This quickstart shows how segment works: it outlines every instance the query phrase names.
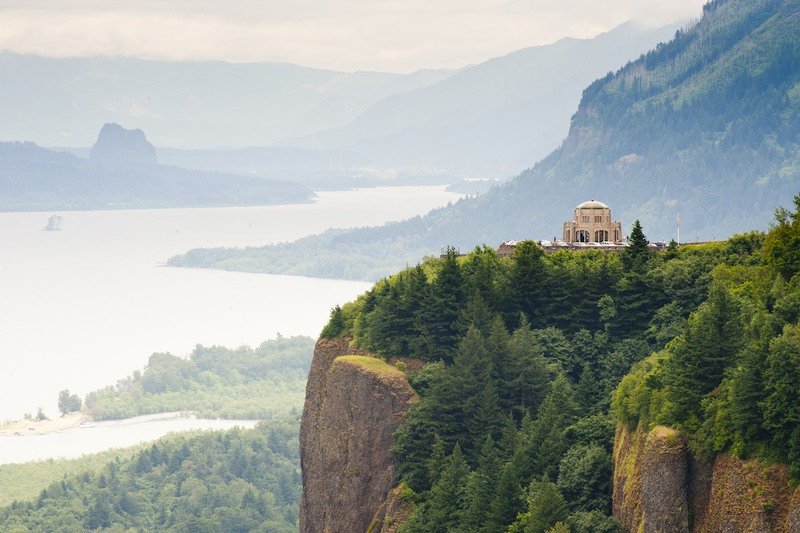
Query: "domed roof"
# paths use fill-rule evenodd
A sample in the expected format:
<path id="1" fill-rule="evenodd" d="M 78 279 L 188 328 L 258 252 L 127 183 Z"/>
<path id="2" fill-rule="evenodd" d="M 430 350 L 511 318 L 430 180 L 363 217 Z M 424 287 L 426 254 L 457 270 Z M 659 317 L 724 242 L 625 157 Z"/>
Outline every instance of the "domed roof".
<path id="1" fill-rule="evenodd" d="M 601 202 L 595 200 L 591 200 L 582 203 L 577 206 L 576 209 L 610 209 L 607 205 Z"/>

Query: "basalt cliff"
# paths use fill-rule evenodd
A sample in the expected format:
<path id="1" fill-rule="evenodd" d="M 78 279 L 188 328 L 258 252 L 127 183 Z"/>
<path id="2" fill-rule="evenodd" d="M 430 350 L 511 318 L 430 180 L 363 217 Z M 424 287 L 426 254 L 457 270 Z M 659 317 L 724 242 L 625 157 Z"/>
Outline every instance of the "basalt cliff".
<path id="1" fill-rule="evenodd" d="M 710 462 L 694 458 L 681 435 L 669 428 L 659 426 L 649 432 L 618 427 L 614 446 L 613 513 L 627 532 L 666 533 L 692 532 L 705 533 L 773 533 L 792 533 L 800 531 L 800 490 L 790 484 L 787 468 L 783 465 L 767 465 L 757 460 L 744 460 L 725 454 Z"/>
<path id="2" fill-rule="evenodd" d="M 394 432 L 404 419 L 406 413 L 416 397 L 403 372 L 379 359 L 351 348 L 348 339 L 320 340 L 316 347 L 308 381 L 300 435 L 300 444 L 303 487 L 300 516 L 301 533 L 346 532 L 392 532 L 402 520 L 402 516 L 407 510 L 394 484 L 394 465 L 390 450 Z"/>

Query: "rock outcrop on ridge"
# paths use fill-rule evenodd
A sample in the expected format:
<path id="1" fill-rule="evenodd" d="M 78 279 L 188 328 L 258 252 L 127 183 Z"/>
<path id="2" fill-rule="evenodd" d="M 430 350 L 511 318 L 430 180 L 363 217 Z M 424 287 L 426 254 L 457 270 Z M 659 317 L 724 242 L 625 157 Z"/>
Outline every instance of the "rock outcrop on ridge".
<path id="1" fill-rule="evenodd" d="M 391 450 L 393 435 L 416 397 L 403 372 L 381 360 L 351 349 L 349 339 L 321 340 L 317 344 L 309 375 L 300 434 L 300 445 L 303 485 L 300 516 L 300 531 L 304 533 L 388 531 L 395 522 L 383 518 L 395 513 L 400 506 L 394 486 L 394 465 Z"/>

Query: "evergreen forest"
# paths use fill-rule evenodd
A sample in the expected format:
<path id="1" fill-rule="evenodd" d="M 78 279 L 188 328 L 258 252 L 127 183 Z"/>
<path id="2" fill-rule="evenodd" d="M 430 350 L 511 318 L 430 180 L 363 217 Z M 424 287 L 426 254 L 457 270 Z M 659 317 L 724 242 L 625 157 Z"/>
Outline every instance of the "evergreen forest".
<path id="1" fill-rule="evenodd" d="M 131 457 L 117 458 L 97 470 L 68 475 L 46 488 L 32 501 L 17 502 L 0 509 L 0 530 L 15 533 L 38 531 L 80 532 L 91 530 L 115 531 L 234 532 L 260 531 L 274 533 L 297 531 L 300 488 L 300 472 L 297 439 L 299 419 L 292 421 L 264 423 L 252 430 L 237 429 L 225 432 L 184 433 L 165 438 L 143 448 Z"/>
<path id="2" fill-rule="evenodd" d="M 264 420 L 296 413 L 302 405 L 306 378 L 312 357 L 314 342 L 312 338 L 299 336 L 269 340 L 254 349 L 247 346 L 231 349 L 220 346 L 205 347 L 198 344 L 187 359 L 167 353 L 156 353 L 151 356 L 144 371 L 137 371 L 111 386 L 89 393 L 85 402 L 85 411 L 95 420 L 119 419 L 148 414 L 179 411 L 192 412 L 204 418 L 257 419 Z"/>
<path id="3" fill-rule="evenodd" d="M 409 373 L 409 381 L 420 397 L 395 436 L 396 473 L 415 509 L 403 531 L 545 532 L 550 531 L 599 532 L 620 530 L 610 513 L 611 450 L 616 423 L 649 426 L 669 423 L 686 434 L 697 453 L 733 452 L 744 456 L 757 455 L 792 463 L 800 456 L 797 400 L 800 384 L 800 304 L 800 195 L 792 211 L 779 208 L 771 231 L 739 234 L 724 242 L 652 250 L 638 221 L 634 224 L 627 248 L 620 254 L 595 252 L 545 252 L 533 242 L 519 243 L 512 258 L 500 258 L 486 246 L 460 257 L 455 250 L 383 280 L 356 301 L 334 310 L 322 336 L 352 338 L 354 343 L 380 356 L 409 356 L 427 362 L 421 369 Z"/>

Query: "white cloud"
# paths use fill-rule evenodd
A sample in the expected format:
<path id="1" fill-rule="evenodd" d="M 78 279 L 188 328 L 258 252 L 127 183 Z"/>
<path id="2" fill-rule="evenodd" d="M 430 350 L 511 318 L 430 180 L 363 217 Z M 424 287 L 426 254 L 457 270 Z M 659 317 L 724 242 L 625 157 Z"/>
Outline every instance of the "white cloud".
<path id="1" fill-rule="evenodd" d="M 564 36 L 590 37 L 633 18 L 654 26 L 700 16 L 702 0 L 492 0 L 265 0 L 192 0 L 122 2 L 114 0 L 4 0 L 0 9 L 0 49 L 54 56 L 93 55 L 122 55 L 156 59 L 252 61 L 269 60 L 345 70 L 409 71 L 419 68 L 459 67 L 525 47 L 552 42 Z"/>

